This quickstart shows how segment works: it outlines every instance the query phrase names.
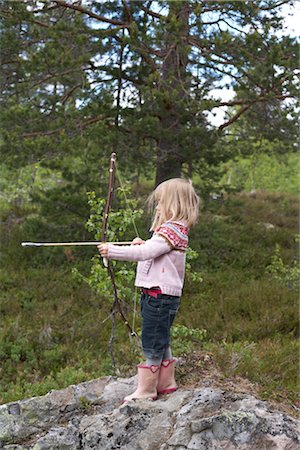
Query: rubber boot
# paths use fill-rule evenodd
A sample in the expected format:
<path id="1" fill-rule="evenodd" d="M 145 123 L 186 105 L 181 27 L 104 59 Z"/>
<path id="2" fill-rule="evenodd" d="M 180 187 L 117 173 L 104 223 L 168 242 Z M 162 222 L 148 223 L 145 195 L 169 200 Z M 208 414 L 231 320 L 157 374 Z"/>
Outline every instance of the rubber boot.
<path id="1" fill-rule="evenodd" d="M 159 373 L 159 377 L 157 386 L 157 390 L 158 394 L 169 394 L 176 391 L 177 389 L 177 385 L 175 379 L 175 367 L 176 359 L 171 359 L 173 360 L 163 360 L 161 364 L 161 369 Z"/>
<path id="2" fill-rule="evenodd" d="M 137 366 L 138 370 L 138 385 L 136 391 L 130 395 L 124 398 L 125 403 L 131 400 L 136 399 L 145 398 L 153 400 L 157 400 L 157 386 L 159 374 L 160 366 L 141 364 Z"/>

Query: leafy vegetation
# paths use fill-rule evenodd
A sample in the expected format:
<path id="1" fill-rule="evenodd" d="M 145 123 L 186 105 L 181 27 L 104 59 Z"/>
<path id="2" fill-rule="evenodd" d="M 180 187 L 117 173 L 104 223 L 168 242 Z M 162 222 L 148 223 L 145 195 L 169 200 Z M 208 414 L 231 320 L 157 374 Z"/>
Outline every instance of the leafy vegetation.
<path id="1" fill-rule="evenodd" d="M 114 332 L 115 355 L 112 359 L 111 288 L 95 248 L 21 248 L 20 241 L 66 241 L 99 239 L 104 201 L 106 197 L 108 155 L 115 150 L 118 155 L 118 167 L 127 184 L 118 182 L 110 222 L 109 239 L 131 240 L 137 232 L 130 229 L 133 213 L 141 237 L 147 240 L 150 217 L 142 212 L 147 195 L 159 181 L 176 176 L 191 178 L 204 203 L 199 224 L 191 233 L 185 289 L 177 322 L 173 330 L 173 345 L 175 353 L 190 355 L 195 351 L 212 352 L 224 375 L 239 374 L 257 382 L 266 397 L 284 395 L 294 402 L 296 398 L 297 378 L 296 351 L 298 347 L 297 283 L 298 195 L 299 177 L 297 148 L 298 48 L 296 40 L 285 34 L 281 7 L 293 1 L 254 0 L 250 2 L 220 1 L 98 2 L 86 0 L 83 9 L 73 2 L 25 1 L 0 1 L 0 41 L 2 61 L 0 103 L 0 226 L 1 236 L 0 263 L 0 402 L 39 394 L 83 380 L 114 373 L 129 374 L 142 355 L 139 347 L 130 339 L 122 321 L 116 320 Z M 139 334 L 138 295 L 133 288 L 134 268 L 133 264 L 115 263 L 116 277 L 125 313 Z M 224 122 L 217 127 L 208 120 L 219 108 L 227 110 Z M 216 97 L 217 89 L 234 92 L 231 101 L 224 101 Z M 124 188 L 134 213 L 130 212 L 124 196 Z"/>
<path id="2" fill-rule="evenodd" d="M 83 9 L 71 3 L 30 0 L 23 2 L 4 0 L 0 3 L 2 70 L 1 75 L 0 152 L 6 164 L 20 168 L 38 163 L 45 167 L 61 171 L 63 181 L 48 200 L 59 200 L 67 211 L 70 190 L 74 201 L 75 193 L 98 190 L 100 168 L 112 149 L 118 149 L 119 161 L 126 167 L 128 178 L 135 179 L 154 171 L 157 183 L 168 177 L 180 176 L 183 167 L 190 176 L 198 173 L 208 185 L 221 164 L 235 157 L 262 154 L 284 155 L 297 150 L 297 115 L 296 104 L 298 96 L 298 45 L 296 39 L 286 35 L 281 7 L 294 4 L 293 0 L 217 1 L 153 1 L 151 5 L 146 0 L 129 2 L 122 1 L 100 2 L 85 0 Z M 226 114 L 223 122 L 217 128 L 209 122 L 208 117 L 225 108 Z M 218 90 L 234 92 L 233 98 L 226 102 L 218 97 Z M 75 204 L 72 211 L 81 212 L 79 205 Z"/>
<path id="3" fill-rule="evenodd" d="M 247 193 L 229 194 L 221 200 L 207 200 L 203 209 L 200 221 L 191 236 L 191 245 L 200 256 L 190 262 L 199 275 L 194 279 L 188 269 L 180 310 L 173 331 L 173 346 L 175 355 L 188 354 L 194 350 L 211 351 L 225 376 L 235 374 L 246 377 L 260 385 L 262 396 L 281 400 L 282 394 L 295 403 L 297 388 L 297 338 L 299 330 L 296 286 L 286 282 L 285 274 L 294 266 L 297 253 L 297 198 L 290 195 L 258 191 L 255 198 Z M 111 332 L 110 315 L 110 289 L 106 284 L 106 274 L 99 271 L 98 257 L 93 256 L 94 250 L 73 248 L 71 253 L 65 253 L 60 249 L 22 249 L 19 245 L 22 229 L 26 227 L 26 215 L 7 230 L 3 222 L 2 227 L 7 239 L 2 239 L 1 255 L 3 264 L 0 274 L 1 293 L 0 304 L 2 321 L 0 333 L 1 363 L 0 399 L 3 403 L 28 396 L 44 394 L 49 390 L 92 378 L 115 373 L 108 346 Z M 116 323 L 115 353 L 118 373 L 123 375 L 133 373 L 133 368 L 143 355 L 130 338 L 122 321 L 118 319 Z M 129 303 L 125 307 L 130 321 L 132 321 L 134 301 L 133 274 L 119 263 L 118 284 Z M 100 206 L 94 195 L 90 195 L 90 206 L 96 224 Z M 280 274 L 285 269 L 283 278 L 278 278 L 278 270 L 271 272 L 269 267 L 278 267 L 278 246 L 280 246 Z M 145 217 L 137 221 L 142 234 L 146 238 Z M 138 313 L 135 318 L 135 330 L 140 334 L 140 317 Z M 267 229 L 263 224 L 272 221 L 274 228 Z"/>

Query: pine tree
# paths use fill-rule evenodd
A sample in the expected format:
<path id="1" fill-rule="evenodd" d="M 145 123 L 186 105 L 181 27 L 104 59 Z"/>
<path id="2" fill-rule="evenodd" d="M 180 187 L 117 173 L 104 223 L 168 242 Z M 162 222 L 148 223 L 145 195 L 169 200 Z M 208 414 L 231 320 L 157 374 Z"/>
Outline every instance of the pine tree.
<path id="1" fill-rule="evenodd" d="M 294 39 L 279 36 L 284 24 L 279 9 L 283 4 L 294 4 L 292 0 L 214 1 L 179 0 L 143 1 L 68 1 L 60 0 L 46 1 L 28 0 L 21 2 L 1 0 L 1 25 L 2 72 L 1 147 L 7 158 L 13 153 L 13 162 L 23 164 L 40 159 L 71 163 L 66 155 L 80 158 L 84 146 L 86 162 L 95 176 L 95 161 L 117 148 L 121 162 L 125 160 L 129 170 L 149 170 L 152 164 L 156 164 L 156 184 L 169 177 L 180 176 L 184 166 L 188 165 L 190 175 L 195 162 L 203 160 L 212 165 L 220 162 L 217 141 L 245 113 L 274 107 L 280 110 L 280 104 L 296 95 L 295 72 L 297 65 L 297 47 Z M 231 107 L 232 114 L 217 129 L 208 123 L 207 113 L 221 107 Z M 212 96 L 215 87 L 234 88 L 237 94 L 231 101 L 225 102 Z"/>

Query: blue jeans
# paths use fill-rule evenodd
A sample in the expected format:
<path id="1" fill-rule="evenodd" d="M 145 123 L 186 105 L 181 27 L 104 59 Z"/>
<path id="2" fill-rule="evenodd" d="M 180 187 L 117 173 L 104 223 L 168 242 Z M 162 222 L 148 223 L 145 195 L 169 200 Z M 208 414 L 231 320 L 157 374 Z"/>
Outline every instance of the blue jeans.
<path id="1" fill-rule="evenodd" d="M 180 298 L 178 297 L 162 294 L 158 294 L 157 298 L 153 297 L 147 293 L 142 293 L 140 302 L 142 318 L 142 346 L 145 357 L 149 359 L 163 359 L 165 351 L 170 345 L 170 330 L 180 305 Z"/>

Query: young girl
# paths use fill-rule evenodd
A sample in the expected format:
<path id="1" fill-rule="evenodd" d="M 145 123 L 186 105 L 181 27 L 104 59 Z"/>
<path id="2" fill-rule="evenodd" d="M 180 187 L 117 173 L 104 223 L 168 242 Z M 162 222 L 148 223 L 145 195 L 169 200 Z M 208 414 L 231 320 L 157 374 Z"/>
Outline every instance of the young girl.
<path id="1" fill-rule="evenodd" d="M 138 261 L 135 285 L 141 288 L 142 340 L 143 353 L 146 359 L 145 363 L 138 365 L 138 386 L 134 393 L 125 397 L 125 401 L 138 398 L 147 398 L 156 399 L 158 394 L 174 392 L 177 388 L 175 380 L 175 360 L 172 355 L 170 344 L 170 330 L 179 307 L 183 287 L 186 253 L 188 245 L 188 231 L 196 223 L 199 210 L 199 199 L 190 181 L 178 178 L 174 178 L 161 183 L 149 197 L 148 202 L 150 206 L 156 206 L 155 216 L 150 230 L 154 232 L 152 238 L 146 241 L 136 238 L 132 241 L 133 245 L 121 247 L 107 243 L 99 244 L 98 248 L 102 257 L 119 260 Z"/>

